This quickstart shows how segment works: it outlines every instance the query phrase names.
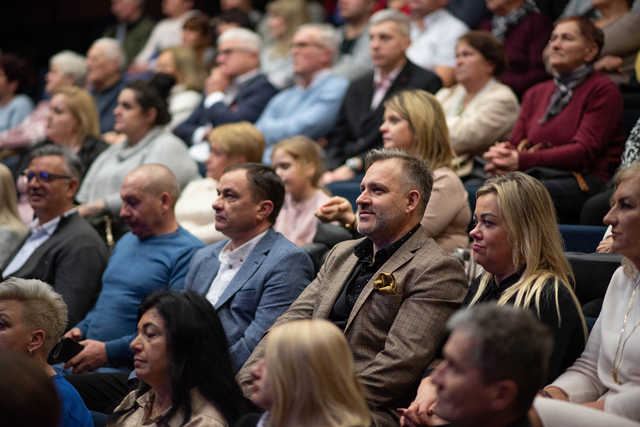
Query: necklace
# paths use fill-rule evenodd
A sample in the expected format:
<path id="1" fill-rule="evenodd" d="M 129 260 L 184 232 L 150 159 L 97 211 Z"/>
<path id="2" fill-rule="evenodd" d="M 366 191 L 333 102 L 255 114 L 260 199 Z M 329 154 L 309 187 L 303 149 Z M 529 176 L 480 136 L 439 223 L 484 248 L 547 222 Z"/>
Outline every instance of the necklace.
<path id="1" fill-rule="evenodd" d="M 625 339 L 624 336 L 627 325 L 628 318 L 632 308 L 632 304 L 640 281 L 640 277 L 634 285 L 634 286 L 623 321 L 623 325 L 621 329 L 613 362 L 612 373 L 613 380 L 618 384 L 622 384 L 618 377 L 618 370 L 622 362 L 623 353 L 627 342 L 631 336 L 640 325 L 640 320 L 635 324 Z"/>

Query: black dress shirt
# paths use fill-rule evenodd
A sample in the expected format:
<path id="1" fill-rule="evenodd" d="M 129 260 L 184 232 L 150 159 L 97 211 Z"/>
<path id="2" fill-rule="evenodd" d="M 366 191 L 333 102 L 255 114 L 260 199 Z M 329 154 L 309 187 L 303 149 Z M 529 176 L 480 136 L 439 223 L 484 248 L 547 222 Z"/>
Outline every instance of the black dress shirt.
<path id="1" fill-rule="evenodd" d="M 421 226 L 418 224 L 401 238 L 390 245 L 377 251 L 374 256 L 373 251 L 373 242 L 367 238 L 357 245 L 354 249 L 354 253 L 358 259 L 357 263 L 346 282 L 332 309 L 329 319 L 331 321 L 342 330 L 344 330 L 349 316 L 357 299 L 364 287 L 373 276 L 384 264 L 417 230 Z"/>

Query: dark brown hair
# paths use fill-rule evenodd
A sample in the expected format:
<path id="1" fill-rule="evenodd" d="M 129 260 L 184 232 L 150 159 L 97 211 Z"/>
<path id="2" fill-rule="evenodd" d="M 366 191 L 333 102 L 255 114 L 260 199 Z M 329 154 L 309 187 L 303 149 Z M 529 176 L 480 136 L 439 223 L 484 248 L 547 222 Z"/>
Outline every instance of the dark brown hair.
<path id="1" fill-rule="evenodd" d="M 500 75 L 508 66 L 504 48 L 502 44 L 490 32 L 476 30 L 468 32 L 459 38 L 458 43 L 463 42 L 468 44 L 482 55 L 486 61 L 494 66 L 493 75 Z"/>

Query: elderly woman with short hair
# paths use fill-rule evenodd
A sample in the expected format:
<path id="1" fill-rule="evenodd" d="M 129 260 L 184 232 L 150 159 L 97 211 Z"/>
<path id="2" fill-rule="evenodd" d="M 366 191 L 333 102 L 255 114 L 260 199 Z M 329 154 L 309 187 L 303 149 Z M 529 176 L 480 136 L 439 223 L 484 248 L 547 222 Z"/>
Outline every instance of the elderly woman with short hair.
<path id="1" fill-rule="evenodd" d="M 524 96 L 519 117 L 508 141 L 495 144 L 484 156 L 488 163 L 485 169 L 490 173 L 499 174 L 515 170 L 525 171 L 539 178 L 551 194 L 561 223 L 576 223 L 583 203 L 592 195 L 602 190 L 619 160 L 624 134 L 621 124 L 622 114 L 622 97 L 618 88 L 609 78 L 594 70 L 593 64 L 597 57 L 603 44 L 603 33 L 588 18 L 570 17 L 557 22 L 547 47 L 548 61 L 555 79 L 535 85 Z"/>
<path id="2" fill-rule="evenodd" d="M 441 104 L 445 114 L 450 136 L 451 145 L 457 156 L 458 174 L 464 176 L 470 173 L 473 156 L 481 154 L 489 148 L 495 141 L 507 139 L 518 116 L 519 108 L 517 97 L 509 87 L 497 80 L 505 68 L 507 62 L 502 44 L 488 32 L 480 31 L 471 31 L 460 37 L 456 46 L 456 65 L 454 71 L 458 84 L 449 88 L 443 88 L 436 93 L 436 97 Z"/>
<path id="3" fill-rule="evenodd" d="M 21 124 L 9 130 L 0 133 L 0 148 L 16 148 L 26 146 L 45 139 L 47 126 L 47 121 L 50 109 L 50 99 L 44 99 L 39 102 L 34 110 L 25 119 Z M 49 70 L 46 75 L 45 79 L 46 81 L 45 92 L 50 95 L 58 88 L 67 85 L 82 86 L 86 72 L 85 57 L 69 50 L 65 50 L 54 55 L 49 62 Z"/>
<path id="4" fill-rule="evenodd" d="M 47 363 L 48 355 L 60 338 L 66 327 L 67 317 L 67 308 L 61 296 L 55 292 L 49 285 L 41 281 L 33 279 L 10 278 L 0 283 L 0 351 L 4 352 L 9 350 L 26 355 L 40 366 L 53 380 L 62 403 L 62 417 L 60 425 L 64 427 L 93 427 L 93 422 L 90 414 L 77 391 L 58 373 Z"/>

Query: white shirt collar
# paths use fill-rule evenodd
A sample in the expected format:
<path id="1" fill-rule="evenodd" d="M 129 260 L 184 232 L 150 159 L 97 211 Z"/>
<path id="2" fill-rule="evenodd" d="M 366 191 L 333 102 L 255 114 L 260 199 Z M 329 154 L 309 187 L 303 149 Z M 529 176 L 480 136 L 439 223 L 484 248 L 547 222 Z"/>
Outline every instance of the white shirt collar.
<path id="1" fill-rule="evenodd" d="M 258 243 L 266 234 L 268 229 L 257 235 L 237 248 L 232 250 L 231 247 L 231 241 L 227 242 L 223 248 L 219 256 L 220 261 L 229 264 L 243 263 Z"/>

